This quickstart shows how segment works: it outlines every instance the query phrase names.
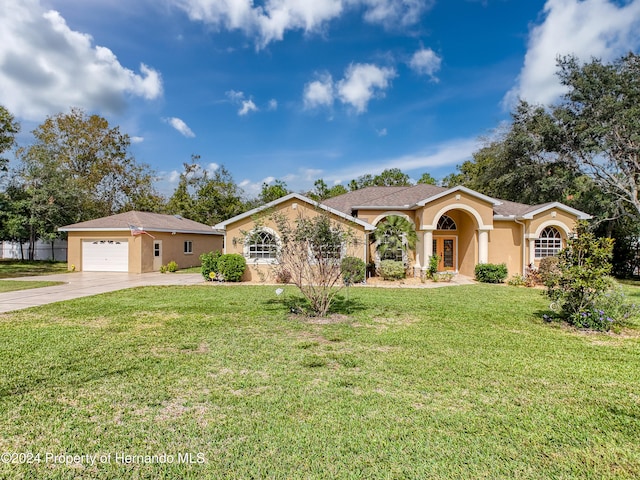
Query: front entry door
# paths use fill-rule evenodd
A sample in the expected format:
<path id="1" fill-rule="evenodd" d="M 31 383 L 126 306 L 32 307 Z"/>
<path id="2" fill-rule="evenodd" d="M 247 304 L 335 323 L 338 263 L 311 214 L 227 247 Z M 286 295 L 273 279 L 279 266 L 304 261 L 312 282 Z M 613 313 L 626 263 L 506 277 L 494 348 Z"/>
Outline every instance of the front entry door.
<path id="1" fill-rule="evenodd" d="M 153 271 L 159 271 L 162 265 L 162 240 L 154 240 L 153 259 Z"/>
<path id="2" fill-rule="evenodd" d="M 437 237 L 433 239 L 433 251 L 434 255 L 438 255 L 440 257 L 438 267 L 438 271 L 453 271 L 457 270 L 457 241 L 456 237 Z"/>

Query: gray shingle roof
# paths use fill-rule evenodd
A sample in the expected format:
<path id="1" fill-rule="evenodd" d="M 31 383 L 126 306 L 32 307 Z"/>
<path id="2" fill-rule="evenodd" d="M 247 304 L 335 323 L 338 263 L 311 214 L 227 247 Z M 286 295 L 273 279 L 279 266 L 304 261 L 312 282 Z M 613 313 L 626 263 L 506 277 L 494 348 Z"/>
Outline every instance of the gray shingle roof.
<path id="1" fill-rule="evenodd" d="M 115 230 L 118 229 L 127 230 L 132 226 L 141 227 L 145 230 L 150 231 L 170 231 L 194 233 L 220 234 L 210 226 L 178 216 L 136 211 L 127 212 L 100 218 L 65 226 L 60 228 L 61 231 L 90 229 L 92 230 L 103 229 Z"/>
<path id="2" fill-rule="evenodd" d="M 322 203 L 335 209 L 350 215 L 355 207 L 393 207 L 410 208 L 415 207 L 417 203 L 445 192 L 451 189 L 427 184 L 419 184 L 414 186 L 404 187 L 370 187 L 346 193 L 342 195 L 325 200 Z M 519 217 L 554 204 L 553 202 L 535 205 L 530 205 L 497 199 L 501 203 L 493 206 L 495 215 Z"/>

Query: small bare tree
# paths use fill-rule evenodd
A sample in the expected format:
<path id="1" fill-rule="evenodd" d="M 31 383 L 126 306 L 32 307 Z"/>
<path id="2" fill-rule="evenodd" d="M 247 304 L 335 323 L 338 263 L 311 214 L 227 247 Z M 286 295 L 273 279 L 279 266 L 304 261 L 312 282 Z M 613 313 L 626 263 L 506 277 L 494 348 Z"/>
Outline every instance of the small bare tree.
<path id="1" fill-rule="evenodd" d="M 353 231 L 332 219 L 328 213 L 319 210 L 317 215 L 306 217 L 301 213 L 293 220 L 280 213 L 274 213 L 269 217 L 277 227 L 280 237 L 277 254 L 277 261 L 273 267 L 278 278 L 290 278 L 292 283 L 298 287 L 302 294 L 309 302 L 314 314 L 320 316 L 326 315 L 336 295 L 345 286 L 341 279 L 341 259 L 346 251 L 359 243 Z"/>

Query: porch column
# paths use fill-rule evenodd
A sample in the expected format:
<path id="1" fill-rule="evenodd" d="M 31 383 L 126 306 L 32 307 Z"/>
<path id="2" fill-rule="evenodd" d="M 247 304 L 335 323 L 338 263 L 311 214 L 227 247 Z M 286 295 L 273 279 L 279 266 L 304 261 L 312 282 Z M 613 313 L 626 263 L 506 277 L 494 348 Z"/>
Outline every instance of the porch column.
<path id="1" fill-rule="evenodd" d="M 423 263 L 425 267 L 428 267 L 429 261 L 433 255 L 433 230 L 425 230 L 423 237 L 423 249 L 424 253 L 423 258 Z"/>
<path id="2" fill-rule="evenodd" d="M 415 248 L 415 254 L 414 273 L 419 271 L 421 267 L 423 252 L 423 239 L 424 237 L 421 231 L 417 231 L 417 240 Z"/>
<path id="3" fill-rule="evenodd" d="M 535 245 L 536 239 L 534 238 L 530 238 L 529 241 L 529 264 L 533 265 L 534 263 L 535 265 Z"/>
<path id="4" fill-rule="evenodd" d="M 488 263 L 488 230 L 484 229 L 478 229 L 478 249 L 479 263 L 484 264 Z"/>

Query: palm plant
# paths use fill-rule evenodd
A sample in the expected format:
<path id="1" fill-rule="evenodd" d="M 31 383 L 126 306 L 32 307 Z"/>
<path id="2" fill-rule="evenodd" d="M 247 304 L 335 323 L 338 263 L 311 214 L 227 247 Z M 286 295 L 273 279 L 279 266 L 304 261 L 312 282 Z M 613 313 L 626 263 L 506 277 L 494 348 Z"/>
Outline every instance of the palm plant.
<path id="1" fill-rule="evenodd" d="M 416 246 L 417 236 L 413 223 L 403 217 L 395 215 L 390 215 L 380 222 L 372 235 L 373 240 L 377 243 L 376 250 L 381 260 L 389 253 L 394 253 L 400 251 L 405 253 L 409 250 L 414 250 Z"/>

